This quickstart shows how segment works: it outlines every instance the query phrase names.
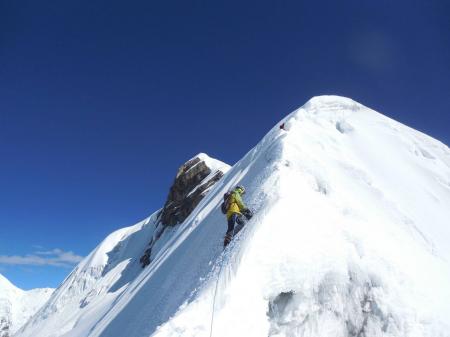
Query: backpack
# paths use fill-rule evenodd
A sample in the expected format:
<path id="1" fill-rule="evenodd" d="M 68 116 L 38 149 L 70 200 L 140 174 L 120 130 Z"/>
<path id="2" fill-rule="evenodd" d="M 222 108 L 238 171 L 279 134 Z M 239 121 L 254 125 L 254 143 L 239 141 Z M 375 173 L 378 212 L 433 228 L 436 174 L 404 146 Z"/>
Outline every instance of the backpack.
<path id="1" fill-rule="evenodd" d="M 226 192 L 224 195 L 224 200 L 221 205 L 221 210 L 223 214 L 226 214 L 228 210 L 229 206 L 229 200 L 232 193 L 233 192 Z"/>

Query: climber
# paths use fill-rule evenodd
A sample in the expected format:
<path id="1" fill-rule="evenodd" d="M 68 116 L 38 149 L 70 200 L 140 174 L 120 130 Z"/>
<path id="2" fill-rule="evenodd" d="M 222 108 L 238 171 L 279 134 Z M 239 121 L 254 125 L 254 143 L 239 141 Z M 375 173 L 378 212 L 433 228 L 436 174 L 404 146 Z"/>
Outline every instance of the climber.
<path id="1" fill-rule="evenodd" d="M 241 185 L 237 185 L 232 192 L 227 192 L 224 196 L 224 201 L 222 204 L 222 212 L 226 214 L 228 225 L 227 231 L 224 240 L 224 247 L 226 247 L 231 241 L 234 236 L 245 225 L 244 215 L 247 220 L 250 220 L 253 215 L 252 211 L 246 207 L 242 200 L 242 196 L 245 192 L 245 188 Z"/>

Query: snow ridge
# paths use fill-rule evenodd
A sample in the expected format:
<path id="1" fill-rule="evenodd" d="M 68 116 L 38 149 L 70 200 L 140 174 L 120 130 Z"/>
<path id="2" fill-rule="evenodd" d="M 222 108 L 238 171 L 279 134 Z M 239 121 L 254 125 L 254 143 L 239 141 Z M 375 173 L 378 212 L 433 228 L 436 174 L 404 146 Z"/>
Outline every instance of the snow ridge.
<path id="1" fill-rule="evenodd" d="M 165 232 L 158 242 L 152 263 L 142 271 L 136 263 L 139 254 L 157 227 L 157 212 L 139 224 L 115 232 L 74 270 L 48 303 L 16 336 L 40 337 L 113 337 L 232 336 L 387 337 L 450 336 L 450 257 L 448 220 L 450 215 L 450 150 L 446 145 L 347 98 L 334 96 L 316 96 L 285 118 L 219 180 L 183 223 Z M 256 213 L 226 250 L 222 252 L 222 239 L 227 226 L 219 208 L 223 194 L 237 184 L 246 185 L 245 201 Z"/>

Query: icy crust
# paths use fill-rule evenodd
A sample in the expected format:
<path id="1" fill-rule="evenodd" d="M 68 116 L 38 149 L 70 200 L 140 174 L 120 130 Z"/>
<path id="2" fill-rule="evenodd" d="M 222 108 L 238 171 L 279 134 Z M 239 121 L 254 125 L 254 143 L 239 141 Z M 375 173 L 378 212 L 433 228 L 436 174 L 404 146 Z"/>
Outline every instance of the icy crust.
<path id="1" fill-rule="evenodd" d="M 59 315 L 36 315 L 42 322 L 17 336 L 47 337 L 98 336 L 107 337 L 230 336 L 387 337 L 450 336 L 450 275 L 449 256 L 450 152 L 447 146 L 349 99 L 335 96 L 323 96 L 314 98 L 284 119 L 270 131 L 257 146 L 227 172 L 183 223 L 162 235 L 152 264 L 138 274 L 118 259 L 114 268 L 101 277 L 119 277 L 131 280 L 120 288 L 99 297 L 100 282 L 85 306 L 60 309 Z M 244 184 L 247 189 L 245 199 L 256 215 L 223 253 L 221 247 L 226 224 L 219 208 L 223 193 L 237 184 Z M 146 238 L 154 234 L 157 227 L 149 226 Z M 92 260 L 104 265 L 102 258 L 93 253 Z M 67 280 L 62 287 L 71 287 Z M 65 324 L 57 323 L 63 316 Z"/>

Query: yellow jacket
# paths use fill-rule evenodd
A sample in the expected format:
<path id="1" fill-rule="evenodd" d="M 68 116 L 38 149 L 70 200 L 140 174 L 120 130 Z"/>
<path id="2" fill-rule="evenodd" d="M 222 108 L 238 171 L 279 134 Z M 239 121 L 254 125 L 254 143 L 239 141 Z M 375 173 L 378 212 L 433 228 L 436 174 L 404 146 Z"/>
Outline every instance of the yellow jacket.
<path id="1" fill-rule="evenodd" d="M 235 213 L 241 214 L 242 215 L 241 211 L 242 211 L 247 208 L 246 207 L 243 202 L 239 191 L 235 190 L 236 191 L 233 191 L 229 198 L 228 205 L 227 215 L 227 219 L 231 219 L 229 218 Z"/>

